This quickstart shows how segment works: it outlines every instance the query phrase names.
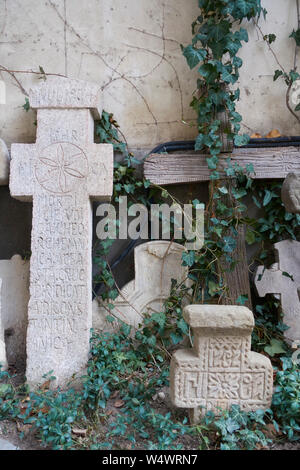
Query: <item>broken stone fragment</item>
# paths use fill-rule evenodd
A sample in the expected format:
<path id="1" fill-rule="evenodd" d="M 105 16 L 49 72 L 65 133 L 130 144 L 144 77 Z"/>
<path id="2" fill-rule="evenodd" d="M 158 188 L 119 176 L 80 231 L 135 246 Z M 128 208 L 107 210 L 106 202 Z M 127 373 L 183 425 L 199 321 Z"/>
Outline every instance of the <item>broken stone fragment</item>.
<path id="1" fill-rule="evenodd" d="M 285 179 L 283 185 L 282 184 L 281 197 L 284 205 L 287 212 L 300 214 L 300 174 L 293 173 L 289 173 Z"/>

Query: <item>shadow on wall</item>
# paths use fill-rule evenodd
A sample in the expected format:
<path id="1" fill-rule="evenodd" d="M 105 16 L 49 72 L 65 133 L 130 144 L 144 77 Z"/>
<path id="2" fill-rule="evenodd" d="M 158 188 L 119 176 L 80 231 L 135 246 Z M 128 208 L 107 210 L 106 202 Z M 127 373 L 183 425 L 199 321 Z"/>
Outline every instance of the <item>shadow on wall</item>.
<path id="1" fill-rule="evenodd" d="M 32 204 L 21 202 L 15 199 L 11 198 L 8 186 L 0 186 L 0 259 L 10 259 L 14 254 L 19 254 L 23 257 L 29 255 L 30 251 L 31 223 L 32 225 Z"/>

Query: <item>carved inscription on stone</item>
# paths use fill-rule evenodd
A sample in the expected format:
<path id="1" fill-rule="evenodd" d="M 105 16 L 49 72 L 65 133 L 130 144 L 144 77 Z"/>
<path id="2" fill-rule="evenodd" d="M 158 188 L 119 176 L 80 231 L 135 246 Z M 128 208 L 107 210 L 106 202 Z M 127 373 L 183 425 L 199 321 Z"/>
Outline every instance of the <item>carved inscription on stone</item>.
<path id="1" fill-rule="evenodd" d="M 30 271 L 30 297 L 28 309 L 27 350 L 27 365 L 26 376 L 30 385 L 35 386 L 43 381 L 43 376 L 50 371 L 57 378 L 55 385 L 65 385 L 77 373 L 84 369 L 88 355 L 90 330 L 92 326 L 91 267 L 92 213 L 91 200 L 107 200 L 112 193 L 113 154 L 111 144 L 93 144 L 94 124 L 89 108 L 96 96 L 95 86 L 72 81 L 55 79 L 53 83 L 43 84 L 31 93 L 30 99 L 33 105 L 38 108 L 37 143 L 29 145 L 17 144 L 12 145 L 12 158 L 10 188 L 12 196 L 25 200 L 33 200 L 33 210 Z M 53 140 L 63 135 L 72 141 Z M 74 133 L 70 129 L 78 129 L 74 143 Z"/>
<path id="2" fill-rule="evenodd" d="M 170 378 L 171 396 L 173 403 L 179 407 L 191 408 L 191 419 L 194 423 L 198 422 L 201 416 L 210 410 L 218 414 L 221 411 L 217 408 L 229 409 L 231 405 L 237 404 L 244 410 L 252 410 L 269 407 L 272 396 L 272 367 L 270 361 L 266 357 L 251 351 L 251 333 L 254 323 L 252 312 L 247 307 L 208 305 L 190 305 L 184 309 L 184 318 L 193 329 L 194 337 L 194 350 L 179 350 L 172 356 Z"/>

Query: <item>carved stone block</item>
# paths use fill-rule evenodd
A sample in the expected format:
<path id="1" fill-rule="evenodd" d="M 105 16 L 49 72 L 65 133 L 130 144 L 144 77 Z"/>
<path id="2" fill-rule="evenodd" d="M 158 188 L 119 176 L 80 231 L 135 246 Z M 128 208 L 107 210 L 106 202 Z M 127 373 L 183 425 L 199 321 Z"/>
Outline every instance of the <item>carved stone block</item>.
<path id="1" fill-rule="evenodd" d="M 173 355 L 171 362 L 170 380 L 171 398 L 175 406 L 191 409 L 190 414 L 191 423 L 197 424 L 207 411 L 211 410 L 218 415 L 221 409 L 229 409 L 231 405 L 239 405 L 243 411 L 265 409 L 270 406 L 272 397 L 273 371 L 270 360 L 265 356 L 251 351 L 251 334 L 254 324 L 253 314 L 247 307 L 239 306 L 204 305 L 190 305 L 185 307 L 183 316 L 192 329 L 194 337 L 193 349 L 187 349 L 177 350 Z"/>

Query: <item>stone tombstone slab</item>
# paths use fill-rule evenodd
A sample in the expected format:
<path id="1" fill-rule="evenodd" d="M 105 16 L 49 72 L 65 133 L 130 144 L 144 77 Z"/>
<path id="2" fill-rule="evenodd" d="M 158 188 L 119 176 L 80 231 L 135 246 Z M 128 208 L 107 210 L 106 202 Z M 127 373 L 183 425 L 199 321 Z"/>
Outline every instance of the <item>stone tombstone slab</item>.
<path id="1" fill-rule="evenodd" d="M 30 106 L 37 109 L 37 135 L 35 144 L 12 144 L 11 151 L 10 191 L 13 197 L 22 200 L 33 201 L 33 210 L 30 271 L 30 298 L 28 308 L 27 353 L 27 366 L 26 375 L 29 385 L 35 387 L 46 379 L 42 377 L 51 370 L 56 379 L 53 385 L 65 386 L 74 375 L 84 369 L 88 357 L 90 330 L 92 326 L 91 253 L 92 231 L 92 213 L 91 200 L 109 200 L 113 189 L 113 148 L 111 144 L 94 144 L 94 123 L 92 111 L 99 115 L 98 108 L 101 90 L 98 86 L 84 82 L 62 78 L 49 79 L 29 92 Z"/>
<path id="2" fill-rule="evenodd" d="M 1 300 L 2 292 L 2 281 L 0 278 L 0 365 L 2 370 L 6 369 L 7 367 L 6 351 L 4 337 L 4 331 L 2 321 L 1 310 L 2 312 L 2 304 Z"/>
<path id="3" fill-rule="evenodd" d="M 29 297 L 29 262 L 22 259 L 20 255 L 15 255 L 9 260 L 0 260 L 0 277 L 2 280 L 2 294 L 1 298 L 2 308 L 1 312 L 3 329 L 5 333 L 5 338 L 8 364 L 18 367 L 24 367 L 26 356 L 26 342 L 27 320 L 27 313 Z"/>
<path id="4" fill-rule="evenodd" d="M 157 311 L 161 311 L 164 301 L 169 297 L 170 293 L 172 279 L 176 279 L 179 282 L 185 281 L 188 274 L 187 267 L 182 266 L 182 253 L 186 250 L 183 246 L 174 242 L 164 241 L 151 241 L 136 247 L 134 251 L 135 275 L 135 279 L 131 281 L 122 288 L 120 294 L 113 303 L 115 308 L 111 311 L 95 299 L 93 302 L 93 328 L 101 330 L 107 330 L 114 329 L 117 325 L 111 324 L 106 321 L 107 315 L 113 315 L 127 324 L 137 328 L 143 323 L 143 314 Z"/>
<path id="5" fill-rule="evenodd" d="M 280 294 L 281 304 L 283 316 L 283 322 L 290 328 L 285 331 L 285 336 L 288 342 L 293 345 L 300 344 L 300 302 L 297 291 L 300 286 L 300 242 L 293 240 L 284 240 L 274 245 L 277 261 L 270 269 L 265 269 L 264 266 L 259 266 L 256 272 L 254 281 L 259 296 L 263 297 L 267 294 Z"/>
<path id="6" fill-rule="evenodd" d="M 5 143 L 1 138 L 0 140 L 0 186 L 9 184 L 8 183 L 9 177 L 9 165 L 10 159 L 9 152 Z"/>
<path id="7" fill-rule="evenodd" d="M 190 419 L 193 424 L 197 424 L 205 413 L 210 410 L 219 415 L 221 409 L 228 409 L 233 405 L 239 405 L 241 409 L 247 411 L 268 408 L 271 404 L 273 380 L 273 371 L 270 360 L 266 357 L 251 350 L 251 334 L 254 324 L 253 313 L 245 306 L 199 305 L 189 305 L 184 310 L 183 316 L 192 329 L 194 336 L 194 344 L 193 349 L 180 349 L 173 354 L 171 362 L 170 379 L 171 400 L 175 406 L 190 409 Z"/>
<path id="8" fill-rule="evenodd" d="M 281 197 L 284 204 L 287 212 L 300 214 L 300 173 L 296 174 L 297 173 L 289 173 L 285 179 L 282 186 L 281 193 Z"/>

